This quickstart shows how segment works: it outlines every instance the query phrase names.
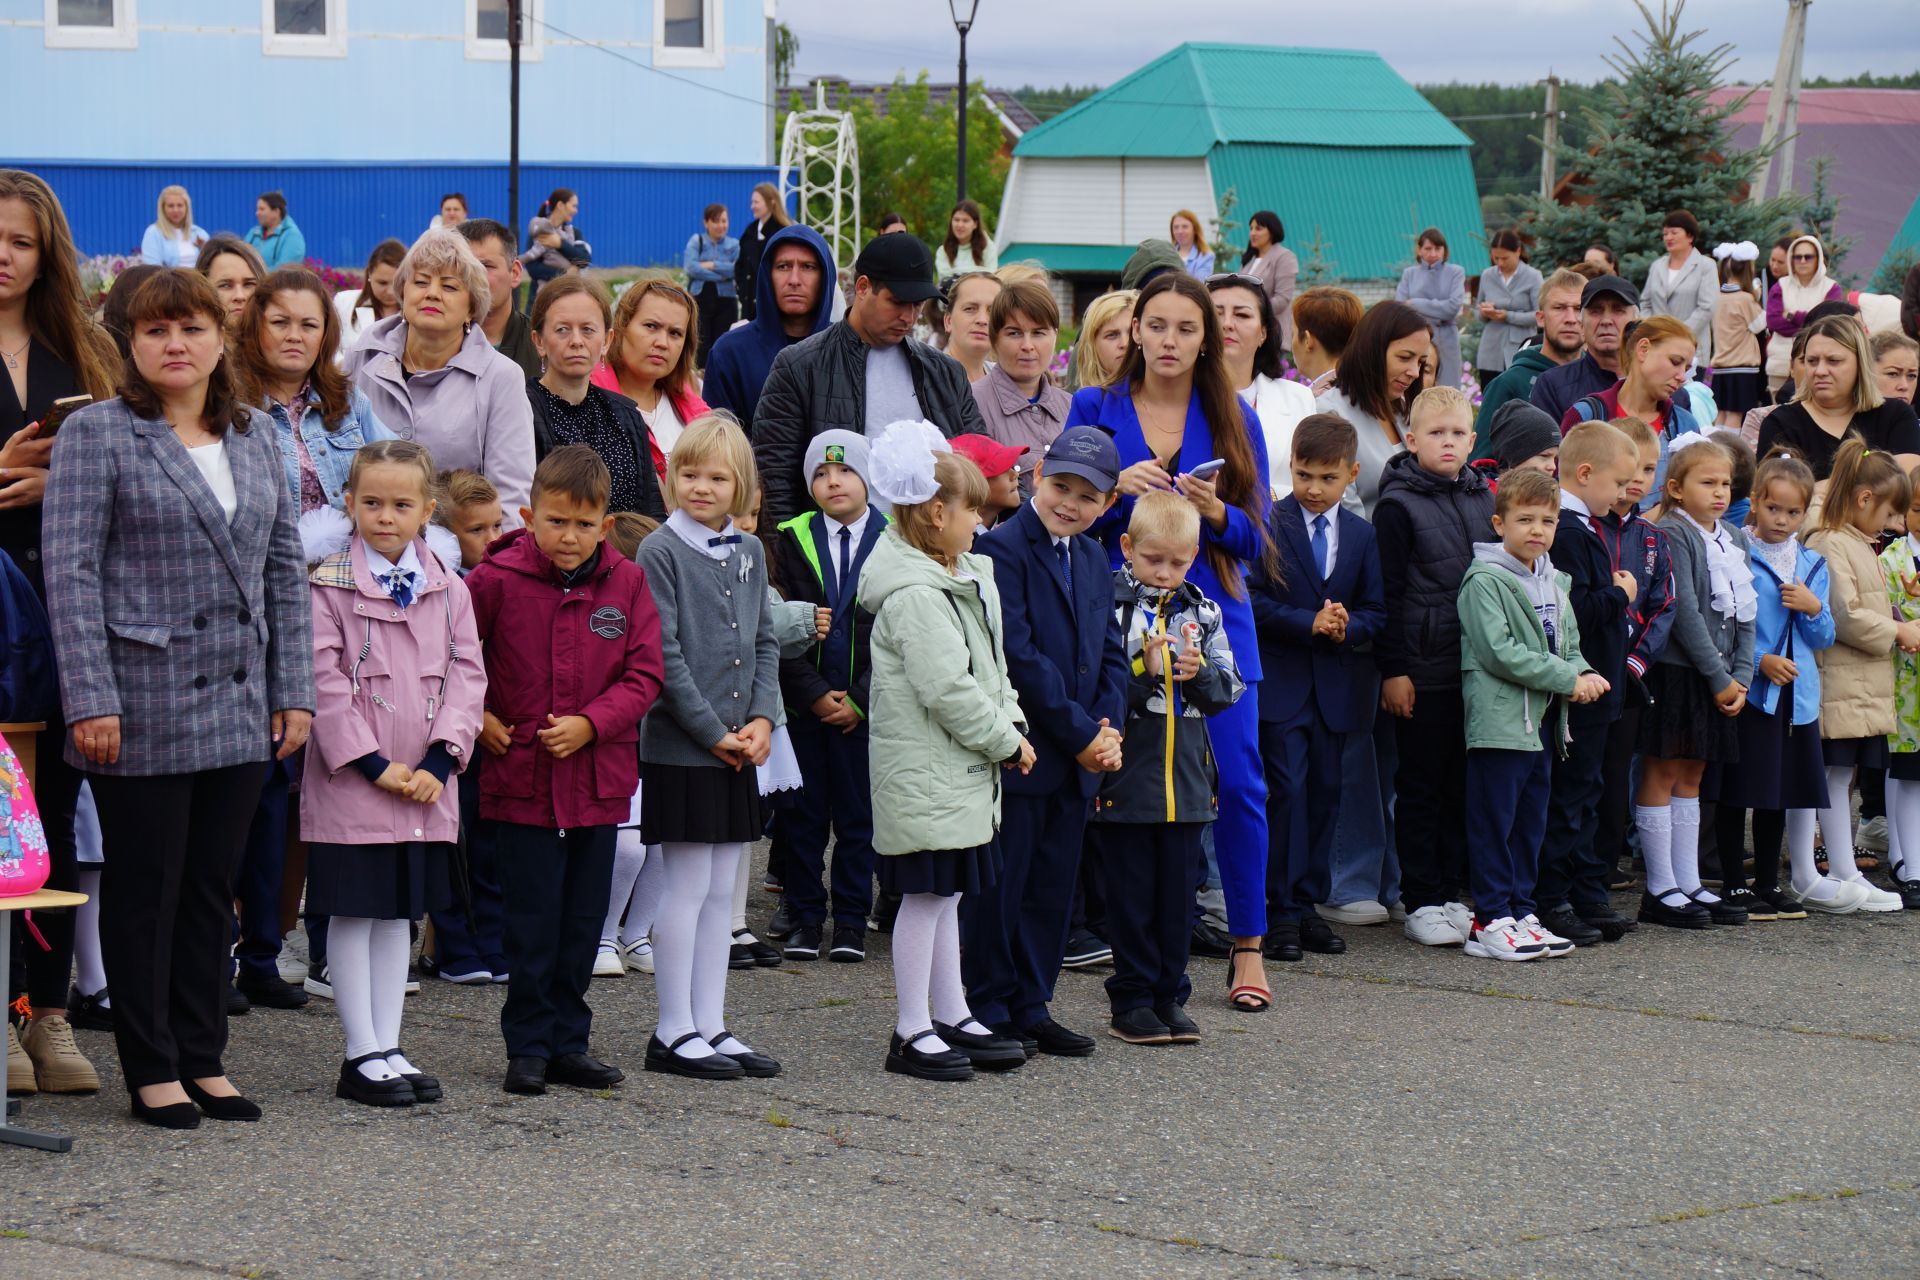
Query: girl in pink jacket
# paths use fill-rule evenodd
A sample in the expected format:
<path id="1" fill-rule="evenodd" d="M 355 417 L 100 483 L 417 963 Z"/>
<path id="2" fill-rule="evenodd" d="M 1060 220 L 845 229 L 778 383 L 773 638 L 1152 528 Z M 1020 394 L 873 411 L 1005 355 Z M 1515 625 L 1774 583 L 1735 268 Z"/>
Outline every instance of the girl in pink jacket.
<path id="1" fill-rule="evenodd" d="M 440 1084 L 414 1067 L 398 1046 L 410 947 L 409 922 L 452 905 L 450 858 L 459 830 L 458 784 L 481 724 L 486 681 L 470 597 L 458 575 L 421 537 L 432 510 L 433 461 L 423 445 L 387 439 L 361 448 L 354 456 L 344 497 L 354 530 L 346 548 L 322 559 L 310 574 L 317 708 L 303 775 L 300 830 L 309 844 L 308 910 L 331 918 L 328 958 L 335 1002 L 348 1038 L 335 1095 L 378 1107 L 440 1100 Z"/>

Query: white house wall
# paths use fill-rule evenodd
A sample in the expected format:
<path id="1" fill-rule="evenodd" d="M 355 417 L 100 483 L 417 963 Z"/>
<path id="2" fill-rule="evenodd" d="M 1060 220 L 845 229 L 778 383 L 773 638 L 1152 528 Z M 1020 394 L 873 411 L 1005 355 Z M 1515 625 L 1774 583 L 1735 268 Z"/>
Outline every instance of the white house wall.
<path id="1" fill-rule="evenodd" d="M 1166 238 L 1170 217 L 1180 208 L 1190 208 L 1209 221 L 1215 207 L 1206 159 L 1016 158 L 1010 176 L 997 236 L 999 243 L 1115 245 L 1131 244 L 1150 237 Z"/>

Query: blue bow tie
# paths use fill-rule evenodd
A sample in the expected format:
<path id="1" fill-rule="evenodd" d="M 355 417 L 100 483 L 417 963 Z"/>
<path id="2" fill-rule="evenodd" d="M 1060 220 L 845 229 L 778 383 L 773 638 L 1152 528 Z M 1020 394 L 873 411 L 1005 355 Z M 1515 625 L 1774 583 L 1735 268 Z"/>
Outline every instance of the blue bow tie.
<path id="1" fill-rule="evenodd" d="M 742 540 L 742 535 L 736 533 L 728 535 L 716 536 L 709 539 L 707 544 L 709 548 L 732 544 L 739 544 Z"/>

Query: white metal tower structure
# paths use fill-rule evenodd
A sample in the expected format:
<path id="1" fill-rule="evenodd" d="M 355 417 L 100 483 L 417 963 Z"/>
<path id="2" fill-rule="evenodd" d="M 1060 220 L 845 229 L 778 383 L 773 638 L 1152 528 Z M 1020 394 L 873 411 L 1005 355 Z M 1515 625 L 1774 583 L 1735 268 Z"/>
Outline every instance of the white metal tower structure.
<path id="1" fill-rule="evenodd" d="M 839 269 L 849 270 L 861 246 L 859 156 L 852 115 L 827 108 L 825 84 L 817 82 L 815 108 L 790 113 L 784 126 L 780 158 L 782 198 L 797 193 L 797 220 L 823 235 Z"/>
<path id="2" fill-rule="evenodd" d="M 1766 160 L 1758 182 L 1757 197 L 1763 199 L 1790 189 L 1794 181 L 1794 157 L 1808 8 L 1812 0 L 1788 0 L 1788 11 L 1775 72 L 1769 93 L 1767 113 L 1760 144 L 1764 148 L 1783 138 L 1779 152 Z"/>

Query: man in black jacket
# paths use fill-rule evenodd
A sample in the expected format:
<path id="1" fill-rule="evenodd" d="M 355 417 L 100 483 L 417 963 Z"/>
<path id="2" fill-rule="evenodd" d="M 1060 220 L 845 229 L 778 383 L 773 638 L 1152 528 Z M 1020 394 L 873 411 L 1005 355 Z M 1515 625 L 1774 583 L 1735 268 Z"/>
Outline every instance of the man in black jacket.
<path id="1" fill-rule="evenodd" d="M 932 252 L 917 237 L 902 233 L 875 237 L 856 258 L 854 295 L 843 320 L 781 352 L 774 361 L 754 413 L 752 434 L 762 490 L 762 528 L 774 528 L 807 508 L 808 479 L 801 468 L 807 443 L 823 431 L 839 428 L 871 435 L 893 421 L 925 419 L 950 436 L 985 430 L 961 364 L 910 337 L 920 303 L 935 295 Z"/>

